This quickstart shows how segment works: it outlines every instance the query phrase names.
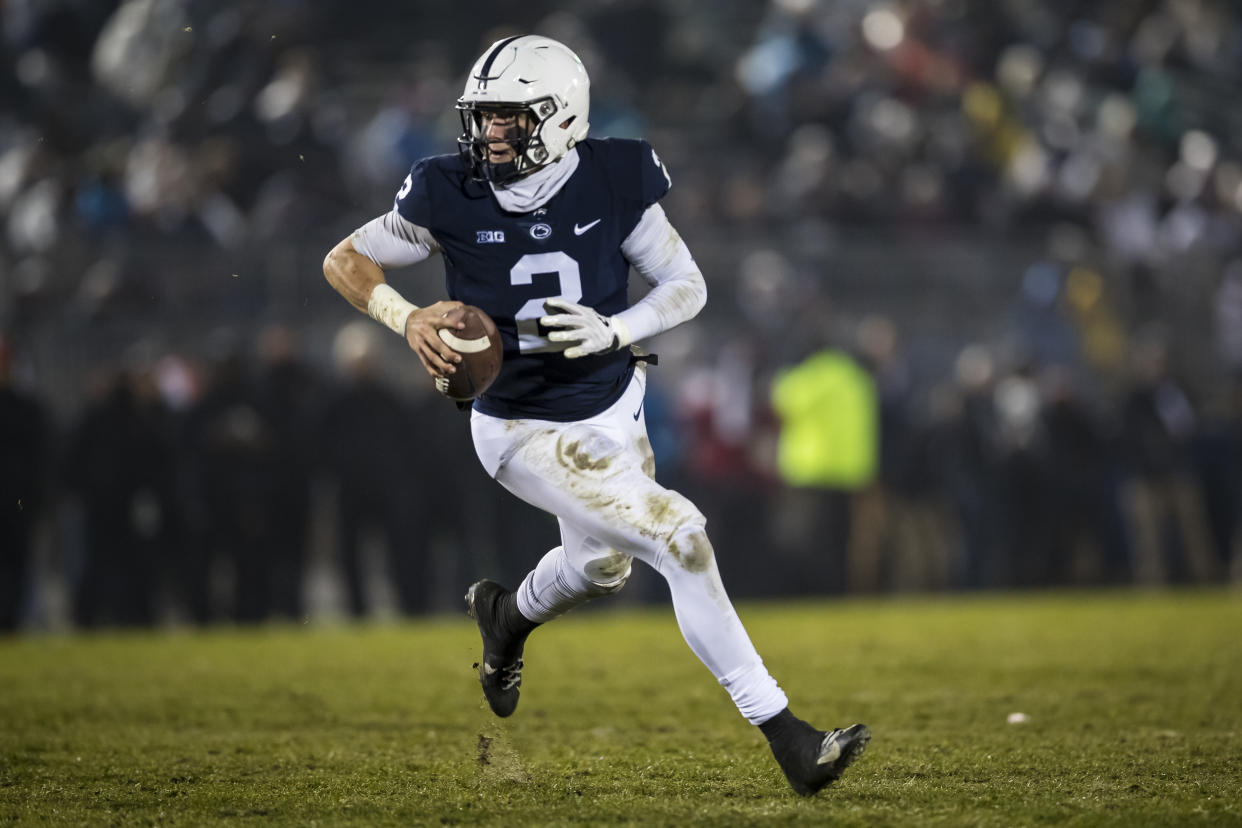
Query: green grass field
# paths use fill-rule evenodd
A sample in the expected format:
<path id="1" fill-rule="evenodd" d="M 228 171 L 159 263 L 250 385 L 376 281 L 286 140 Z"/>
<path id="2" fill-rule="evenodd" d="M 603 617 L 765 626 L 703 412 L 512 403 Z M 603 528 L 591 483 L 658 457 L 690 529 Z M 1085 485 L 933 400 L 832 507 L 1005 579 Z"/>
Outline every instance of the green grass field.
<path id="1" fill-rule="evenodd" d="M 832 825 L 1242 825 L 1242 596 L 1235 592 L 1096 593 L 740 606 L 743 621 L 800 715 L 823 727 L 865 721 L 875 734 L 867 754 L 841 781 L 810 800 L 792 794 L 761 739 L 682 643 L 670 609 L 580 613 L 539 630 L 528 645 L 522 705 L 509 721 L 490 716 L 474 678 L 478 638 L 468 617 L 389 625 L 24 638 L 0 642 L 0 822 L 21 824 L 574 825 L 579 824 Z M 1006 723 L 1013 711 L 1028 714 L 1026 724 Z"/>

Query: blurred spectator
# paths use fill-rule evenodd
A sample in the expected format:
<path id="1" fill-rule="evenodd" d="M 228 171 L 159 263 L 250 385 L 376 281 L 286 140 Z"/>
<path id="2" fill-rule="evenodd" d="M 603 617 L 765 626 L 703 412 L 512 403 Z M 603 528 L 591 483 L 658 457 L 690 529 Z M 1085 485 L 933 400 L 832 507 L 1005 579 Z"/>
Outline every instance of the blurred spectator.
<path id="1" fill-rule="evenodd" d="M 1195 472 L 1203 494 L 1204 510 L 1214 553 L 1213 574 L 1236 580 L 1242 572 L 1236 568 L 1242 565 L 1238 552 L 1242 551 L 1242 373 L 1210 396 L 1205 402 L 1197 436 L 1191 447 Z"/>
<path id="2" fill-rule="evenodd" d="M 942 416 L 937 423 L 937 438 L 934 443 L 935 465 L 960 527 L 961 556 L 960 569 L 954 584 L 967 589 L 1002 586 L 1008 575 L 1004 521 L 1004 497 L 997 484 L 1000 476 L 1001 446 L 999 417 L 994 397 L 995 365 L 993 356 L 989 349 L 976 342 L 962 349 L 954 362 L 952 394 L 942 391 L 946 396 Z"/>
<path id="3" fill-rule="evenodd" d="M 917 413 L 909 364 L 895 324 L 887 317 L 869 316 L 860 321 L 856 346 L 861 363 L 871 375 L 877 394 L 878 472 L 871 484 L 857 492 L 852 500 L 849 554 L 849 587 L 853 591 L 874 592 L 886 587 L 904 591 L 939 589 L 948 586 L 952 570 L 951 534 L 936 483 L 934 444 L 936 428 Z"/>
<path id="4" fill-rule="evenodd" d="M 63 474 L 66 489 L 81 500 L 84 520 L 79 563 L 73 589 L 74 622 L 83 628 L 105 625 L 150 625 L 156 621 L 164 550 L 182 542 L 172 531 L 177 526 L 174 469 L 169 415 L 160 397 L 149 364 L 143 363 L 114 373 L 105 384 L 103 394 L 88 408 L 69 436 Z"/>
<path id="5" fill-rule="evenodd" d="M 1047 435 L 1041 417 L 1044 401 L 1037 377 L 1037 367 L 1030 359 L 1021 359 L 1010 372 L 999 378 L 994 388 L 993 401 L 997 414 L 998 458 L 996 483 L 1002 493 L 1004 538 L 1002 544 L 1004 583 L 1021 587 L 1037 586 L 1048 569 L 1048 557 L 1052 555 L 1053 525 L 1057 518 L 1052 499 L 1053 481 L 1049 476 Z"/>
<path id="6" fill-rule="evenodd" d="M 1242 375 L 1234 378 L 1229 399 L 1227 429 L 1229 435 L 1228 440 L 1232 448 L 1233 461 L 1230 490 L 1232 494 L 1225 497 L 1225 536 L 1229 541 L 1226 554 L 1226 558 L 1229 564 L 1229 575 L 1235 584 L 1242 583 Z"/>
<path id="7" fill-rule="evenodd" d="M 455 489 L 438 475 L 451 472 L 451 466 L 435 462 L 440 450 L 435 436 L 425 430 L 435 417 L 424 416 L 380 379 L 378 354 L 380 330 L 369 321 L 358 320 L 345 325 L 336 335 L 332 348 L 340 384 L 327 400 L 316 430 L 321 462 L 337 490 L 340 562 L 344 572 L 349 613 L 358 619 L 373 613 L 375 600 L 368 590 L 365 544 L 368 535 L 380 539 L 401 612 L 416 613 L 425 610 L 430 602 L 428 546 L 433 535 L 430 526 L 441 495 L 450 496 Z"/>
<path id="8" fill-rule="evenodd" d="M 1219 350 L 1225 364 L 1234 377 L 1242 377 L 1242 259 L 1231 261 L 1224 273 L 1216 297 L 1216 327 Z"/>
<path id="9" fill-rule="evenodd" d="M 827 349 L 813 353 L 797 365 L 777 376 L 772 386 L 772 405 L 780 419 L 778 468 L 785 485 L 815 493 L 816 519 L 800 540 L 811 538 L 820 566 L 807 570 L 807 577 L 814 577 L 817 583 L 839 589 L 845 584 L 841 563 L 854 581 L 864 581 L 875 568 L 878 551 L 867 539 L 876 528 L 869 522 L 875 515 L 866 509 L 855 509 L 853 515 L 859 522 L 851 528 L 857 542 L 848 542 L 844 524 L 834 532 L 832 516 L 843 507 L 848 494 L 862 491 L 873 484 L 879 463 L 879 423 L 877 394 L 874 381 L 852 357 L 842 351 Z"/>
<path id="10" fill-rule="evenodd" d="M 52 435 L 48 413 L 41 402 L 18 385 L 15 378 L 16 343 L 0 332 L 0 633 L 16 631 L 22 620 L 23 605 L 28 593 L 33 556 L 32 536 L 35 524 L 45 506 Z"/>
<path id="11" fill-rule="evenodd" d="M 206 392 L 188 414 L 187 436 L 192 472 L 191 501 L 194 507 L 193 545 L 185 559 L 184 578 L 191 592 L 191 615 L 198 623 L 225 618 L 252 624 L 268 617 L 276 593 L 290 587 L 275 580 L 289 574 L 272 562 L 280 547 L 274 536 L 279 518 L 273 512 L 279 501 L 282 473 L 278 466 L 278 432 L 289 424 L 270 421 L 250 375 L 251 361 L 227 333 L 218 345 L 219 351 L 210 369 Z"/>
<path id="12" fill-rule="evenodd" d="M 1125 580 L 1127 575 L 1117 481 L 1119 476 L 1114 457 L 1114 444 L 1080 396 L 1066 370 L 1053 367 L 1045 378 L 1045 401 L 1041 417 L 1047 449 L 1052 537 L 1036 580 L 1044 584 L 1083 584 L 1114 583 Z"/>
<path id="13" fill-rule="evenodd" d="M 293 619 L 303 618 L 303 591 L 309 542 L 312 466 L 317 447 L 314 432 L 314 413 L 320 402 L 319 379 L 297 352 L 298 341 L 294 332 L 285 325 L 272 325 L 263 331 L 259 345 L 258 406 L 266 422 L 272 424 L 271 469 L 272 497 L 268 504 L 269 540 L 264 559 L 267 569 L 263 577 L 268 586 L 266 613 Z"/>
<path id="14" fill-rule="evenodd" d="M 798 582 L 791 569 L 802 572 L 816 583 L 833 580 L 840 549 L 827 542 L 826 548 L 798 543 L 808 525 L 821 518 L 815 493 L 782 497 L 767 437 L 777 431 L 765 386 L 756 380 L 757 342 L 737 341 L 725 344 L 704 363 L 691 369 L 678 383 L 677 417 L 683 440 L 680 466 L 673 470 L 677 488 L 697 502 L 714 502 L 713 521 L 716 553 L 723 570 L 731 573 L 736 597 L 788 589 Z M 657 478 L 665 473 L 656 454 Z M 659 366 L 650 374 L 665 381 Z"/>
<path id="15" fill-rule="evenodd" d="M 1125 402 L 1122 422 L 1126 461 L 1125 503 L 1136 578 L 1140 583 L 1151 584 L 1191 579 L 1206 580 L 1216 575 L 1201 492 L 1192 470 L 1191 446 L 1199 427 L 1198 416 L 1186 392 L 1169 371 L 1167 349 L 1163 342 L 1154 337 L 1143 342 L 1134 354 L 1133 377 Z"/>

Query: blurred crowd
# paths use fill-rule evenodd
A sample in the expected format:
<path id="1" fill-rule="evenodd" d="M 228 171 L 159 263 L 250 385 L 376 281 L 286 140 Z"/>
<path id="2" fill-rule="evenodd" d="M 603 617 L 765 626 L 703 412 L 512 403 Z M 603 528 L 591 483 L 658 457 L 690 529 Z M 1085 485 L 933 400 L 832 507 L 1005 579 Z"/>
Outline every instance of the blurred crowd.
<path id="1" fill-rule="evenodd" d="M 1242 475 L 1242 110 L 1233 101 L 1242 75 L 1242 10 L 1226 0 L 884 0 L 729 0 L 704 6 L 669 0 L 596 0 L 563 12 L 556 4 L 348 3 L 164 0 L 5 0 L 0 12 L 0 404 L 4 626 L 40 618 L 36 569 L 55 570 L 76 623 L 146 623 L 157 617 L 256 619 L 305 614 L 312 549 L 327 548 L 347 612 L 369 612 L 363 537 L 394 538 L 386 576 L 401 611 L 434 610 L 435 579 L 451 586 L 486 563 L 520 575 L 551 530 L 482 478 L 461 421 L 410 379 L 408 355 L 368 339 L 318 273 L 329 246 L 387 205 L 412 159 L 453 149 L 459 123 L 452 107 L 468 64 L 492 40 L 511 31 L 538 31 L 573 45 L 592 73 L 592 134 L 647 137 L 675 177 L 666 207 L 704 269 L 712 299 L 703 317 L 652 344 L 670 355 L 654 373 L 651 427 L 665 478 L 701 501 L 736 589 L 753 594 L 1223 580 L 1237 569 Z M 772 400 L 780 376 L 828 352 L 861 370 L 875 398 L 875 473 L 847 483 L 791 481 L 778 460 L 791 414 Z M 439 296 L 433 263 L 414 270 L 429 301 Z"/>
<path id="2" fill-rule="evenodd" d="M 13 346 L 0 340 L 0 418 L 5 519 L 0 528 L 4 565 L 4 629 L 13 629 L 26 618 L 67 620 L 80 627 L 305 619 L 328 610 L 359 618 L 386 611 L 415 615 L 445 608 L 446 596 L 435 591 L 443 582 L 456 589 L 504 543 L 541 544 L 555 537 L 555 526 L 492 486 L 474 460 L 464 415 L 425 384 L 422 393 L 399 393 L 382 373 L 383 332 L 367 319 L 346 324 L 333 340 L 331 375 L 325 375 L 298 355 L 297 335 L 282 325 L 269 326 L 251 343 L 220 334 L 206 361 L 137 347 L 121 367 L 94 378 L 80 412 L 65 430 L 57 429 L 37 398 L 12 386 Z M 326 549 L 337 594 L 325 596 L 315 585 L 316 549 Z M 42 562 L 32 553 L 39 533 L 54 552 Z M 60 582 L 50 598 L 38 585 L 51 574 Z M 500 564 L 500 572 L 513 577 L 521 563 Z"/>

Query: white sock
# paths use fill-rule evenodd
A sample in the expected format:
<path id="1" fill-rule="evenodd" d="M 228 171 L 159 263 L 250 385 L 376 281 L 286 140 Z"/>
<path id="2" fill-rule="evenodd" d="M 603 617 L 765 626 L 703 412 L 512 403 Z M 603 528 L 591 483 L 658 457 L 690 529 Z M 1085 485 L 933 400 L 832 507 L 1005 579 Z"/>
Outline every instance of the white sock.
<path id="1" fill-rule="evenodd" d="M 767 670 L 762 659 L 727 676 L 719 677 L 718 681 L 729 693 L 739 711 L 748 722 L 756 726 L 770 719 L 788 706 L 787 696 Z"/>
<path id="2" fill-rule="evenodd" d="M 602 594 L 597 586 L 570 565 L 562 546 L 557 546 L 545 554 L 534 569 L 525 578 L 517 591 L 517 605 L 522 614 L 530 621 L 540 623 L 550 621 L 573 608 Z"/>

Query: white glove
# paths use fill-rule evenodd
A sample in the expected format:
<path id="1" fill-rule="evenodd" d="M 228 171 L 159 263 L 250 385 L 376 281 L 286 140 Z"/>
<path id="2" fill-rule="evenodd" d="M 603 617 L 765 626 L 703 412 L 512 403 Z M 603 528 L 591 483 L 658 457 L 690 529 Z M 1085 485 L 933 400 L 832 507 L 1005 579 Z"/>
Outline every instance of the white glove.
<path id="1" fill-rule="evenodd" d="M 546 327 L 559 328 L 548 335 L 548 340 L 556 342 L 574 342 L 578 343 L 562 352 L 566 358 L 572 359 L 594 354 L 613 352 L 630 344 L 632 340 L 627 325 L 617 316 L 607 317 L 588 307 L 557 297 L 545 300 L 545 308 L 550 311 L 562 311 L 541 318 L 540 323 Z"/>

